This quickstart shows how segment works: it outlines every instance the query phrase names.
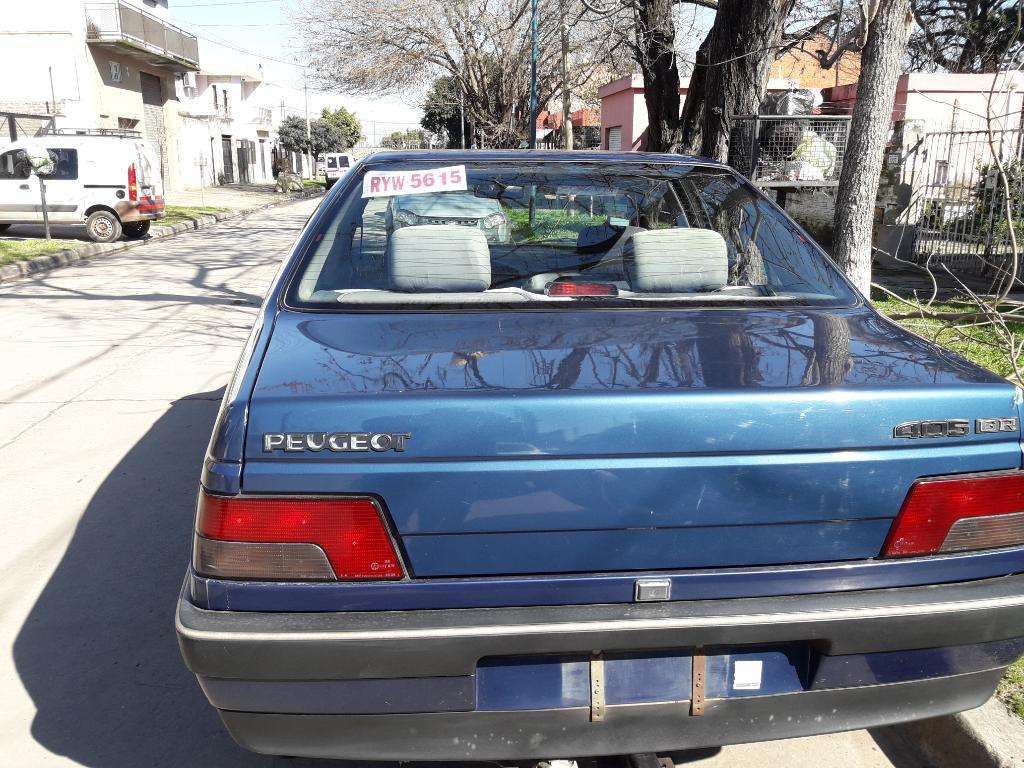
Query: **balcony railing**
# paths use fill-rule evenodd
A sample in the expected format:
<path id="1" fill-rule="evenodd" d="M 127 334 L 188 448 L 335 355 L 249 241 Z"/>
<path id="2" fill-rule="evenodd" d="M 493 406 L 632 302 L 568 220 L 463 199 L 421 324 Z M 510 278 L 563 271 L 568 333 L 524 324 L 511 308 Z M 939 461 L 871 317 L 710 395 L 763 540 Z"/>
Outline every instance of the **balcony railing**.
<path id="1" fill-rule="evenodd" d="M 112 2 L 90 2 L 85 5 L 87 24 L 87 42 L 131 48 L 156 59 L 155 63 L 181 70 L 195 70 L 199 68 L 199 51 L 197 38 L 180 28 L 120 0 Z"/>

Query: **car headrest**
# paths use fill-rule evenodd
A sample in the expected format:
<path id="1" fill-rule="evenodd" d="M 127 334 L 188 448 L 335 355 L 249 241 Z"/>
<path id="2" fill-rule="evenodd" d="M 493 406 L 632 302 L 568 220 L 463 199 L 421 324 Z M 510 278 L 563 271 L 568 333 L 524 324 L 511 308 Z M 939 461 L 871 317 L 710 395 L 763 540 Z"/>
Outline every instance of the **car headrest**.
<path id="1" fill-rule="evenodd" d="M 490 251 L 483 231 L 469 227 L 450 225 L 420 225 L 400 228 L 392 232 L 387 247 L 387 267 L 390 287 L 392 291 L 413 292 L 482 292 L 491 285 Z"/>
<path id="2" fill-rule="evenodd" d="M 725 239 L 717 231 L 696 228 L 669 228 L 637 232 L 629 239 L 624 259 L 626 272 L 632 291 L 670 293 L 720 290 L 726 284 L 728 279 L 728 253 Z"/>

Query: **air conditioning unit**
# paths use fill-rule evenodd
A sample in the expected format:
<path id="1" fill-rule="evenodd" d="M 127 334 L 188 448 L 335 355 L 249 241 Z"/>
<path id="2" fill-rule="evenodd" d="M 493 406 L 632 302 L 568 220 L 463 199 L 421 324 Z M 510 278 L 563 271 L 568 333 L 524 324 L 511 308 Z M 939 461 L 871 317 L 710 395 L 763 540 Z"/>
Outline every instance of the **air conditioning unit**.
<path id="1" fill-rule="evenodd" d="M 185 72 L 182 76 L 182 83 L 184 87 L 189 88 L 196 88 L 196 77 L 194 72 Z"/>

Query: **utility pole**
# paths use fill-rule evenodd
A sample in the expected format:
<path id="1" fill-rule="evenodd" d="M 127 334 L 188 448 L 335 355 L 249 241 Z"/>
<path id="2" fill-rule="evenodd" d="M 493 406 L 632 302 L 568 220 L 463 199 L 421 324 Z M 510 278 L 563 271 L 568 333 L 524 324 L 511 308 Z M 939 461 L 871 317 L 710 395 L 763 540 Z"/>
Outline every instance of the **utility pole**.
<path id="1" fill-rule="evenodd" d="M 459 112 L 460 120 L 459 128 L 460 146 L 463 151 L 466 147 L 465 124 L 465 88 L 463 80 L 460 78 L 459 82 L 460 94 Z"/>
<path id="2" fill-rule="evenodd" d="M 304 79 L 304 90 L 305 112 L 307 147 L 307 154 L 309 174 L 309 178 L 315 178 L 315 169 L 312 154 L 311 129 L 311 124 L 309 114 L 308 91 L 308 67 L 303 69 Z"/>
<path id="3" fill-rule="evenodd" d="M 573 127 L 571 117 L 571 94 L 569 85 L 568 64 L 569 37 L 566 16 L 565 0 L 559 0 L 559 10 L 561 53 L 562 105 L 562 114 L 563 142 L 566 150 L 573 150 Z"/>
<path id="4" fill-rule="evenodd" d="M 53 127 L 56 128 L 57 103 L 55 93 L 53 74 L 53 66 L 48 66 L 49 77 L 49 81 L 51 93 L 51 97 L 52 113 L 54 117 Z"/>
<path id="5" fill-rule="evenodd" d="M 537 63 L 538 53 L 537 46 L 538 24 L 538 0 L 531 0 L 531 15 L 530 19 L 531 43 L 530 63 L 531 69 L 530 100 L 530 130 L 529 149 L 536 149 L 537 143 L 537 124 L 538 106 L 537 81 Z"/>

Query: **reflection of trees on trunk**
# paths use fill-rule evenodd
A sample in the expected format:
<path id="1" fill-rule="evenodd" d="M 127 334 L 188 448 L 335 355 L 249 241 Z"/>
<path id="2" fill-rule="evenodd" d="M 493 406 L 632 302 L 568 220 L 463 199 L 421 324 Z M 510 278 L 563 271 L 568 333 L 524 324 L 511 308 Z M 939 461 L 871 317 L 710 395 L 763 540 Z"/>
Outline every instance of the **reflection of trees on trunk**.
<path id="1" fill-rule="evenodd" d="M 566 389 L 571 388 L 578 382 L 582 368 L 583 363 L 590 354 L 585 348 L 574 348 L 559 362 L 555 371 L 546 386 L 553 389 Z"/>
<path id="2" fill-rule="evenodd" d="M 607 323 L 593 321 L 562 328 L 553 323 L 538 323 L 531 318 L 511 320 L 498 332 L 489 324 L 486 332 L 463 333 L 461 352 L 442 347 L 451 328 L 410 330 L 408 324 L 389 327 L 386 339 L 391 346 L 406 346 L 409 351 L 375 355 L 362 349 L 346 352 L 325 340 L 316 361 L 319 375 L 294 383 L 283 371 L 277 388 L 301 387 L 297 393 L 339 392 L 366 393 L 428 392 L 432 390 L 514 392 L 553 390 L 601 391 L 637 389 L 808 387 L 961 380 L 975 376 L 967 362 L 916 337 L 909 337 L 875 316 L 856 310 L 775 311 L 737 312 L 711 309 L 692 321 L 664 316 L 653 322 L 648 314 L 623 312 Z"/>
<path id="3" fill-rule="evenodd" d="M 702 376 L 705 387 L 747 387 L 761 383 L 762 377 L 759 369 L 760 353 L 744 324 L 740 322 L 719 322 L 709 323 L 707 330 L 697 337 L 697 348 Z"/>
<path id="4" fill-rule="evenodd" d="M 838 385 L 844 382 L 852 366 L 850 344 L 851 340 L 849 326 L 845 319 L 832 314 L 819 314 L 812 317 L 813 339 L 813 353 L 810 357 L 801 383 L 807 385 Z"/>

